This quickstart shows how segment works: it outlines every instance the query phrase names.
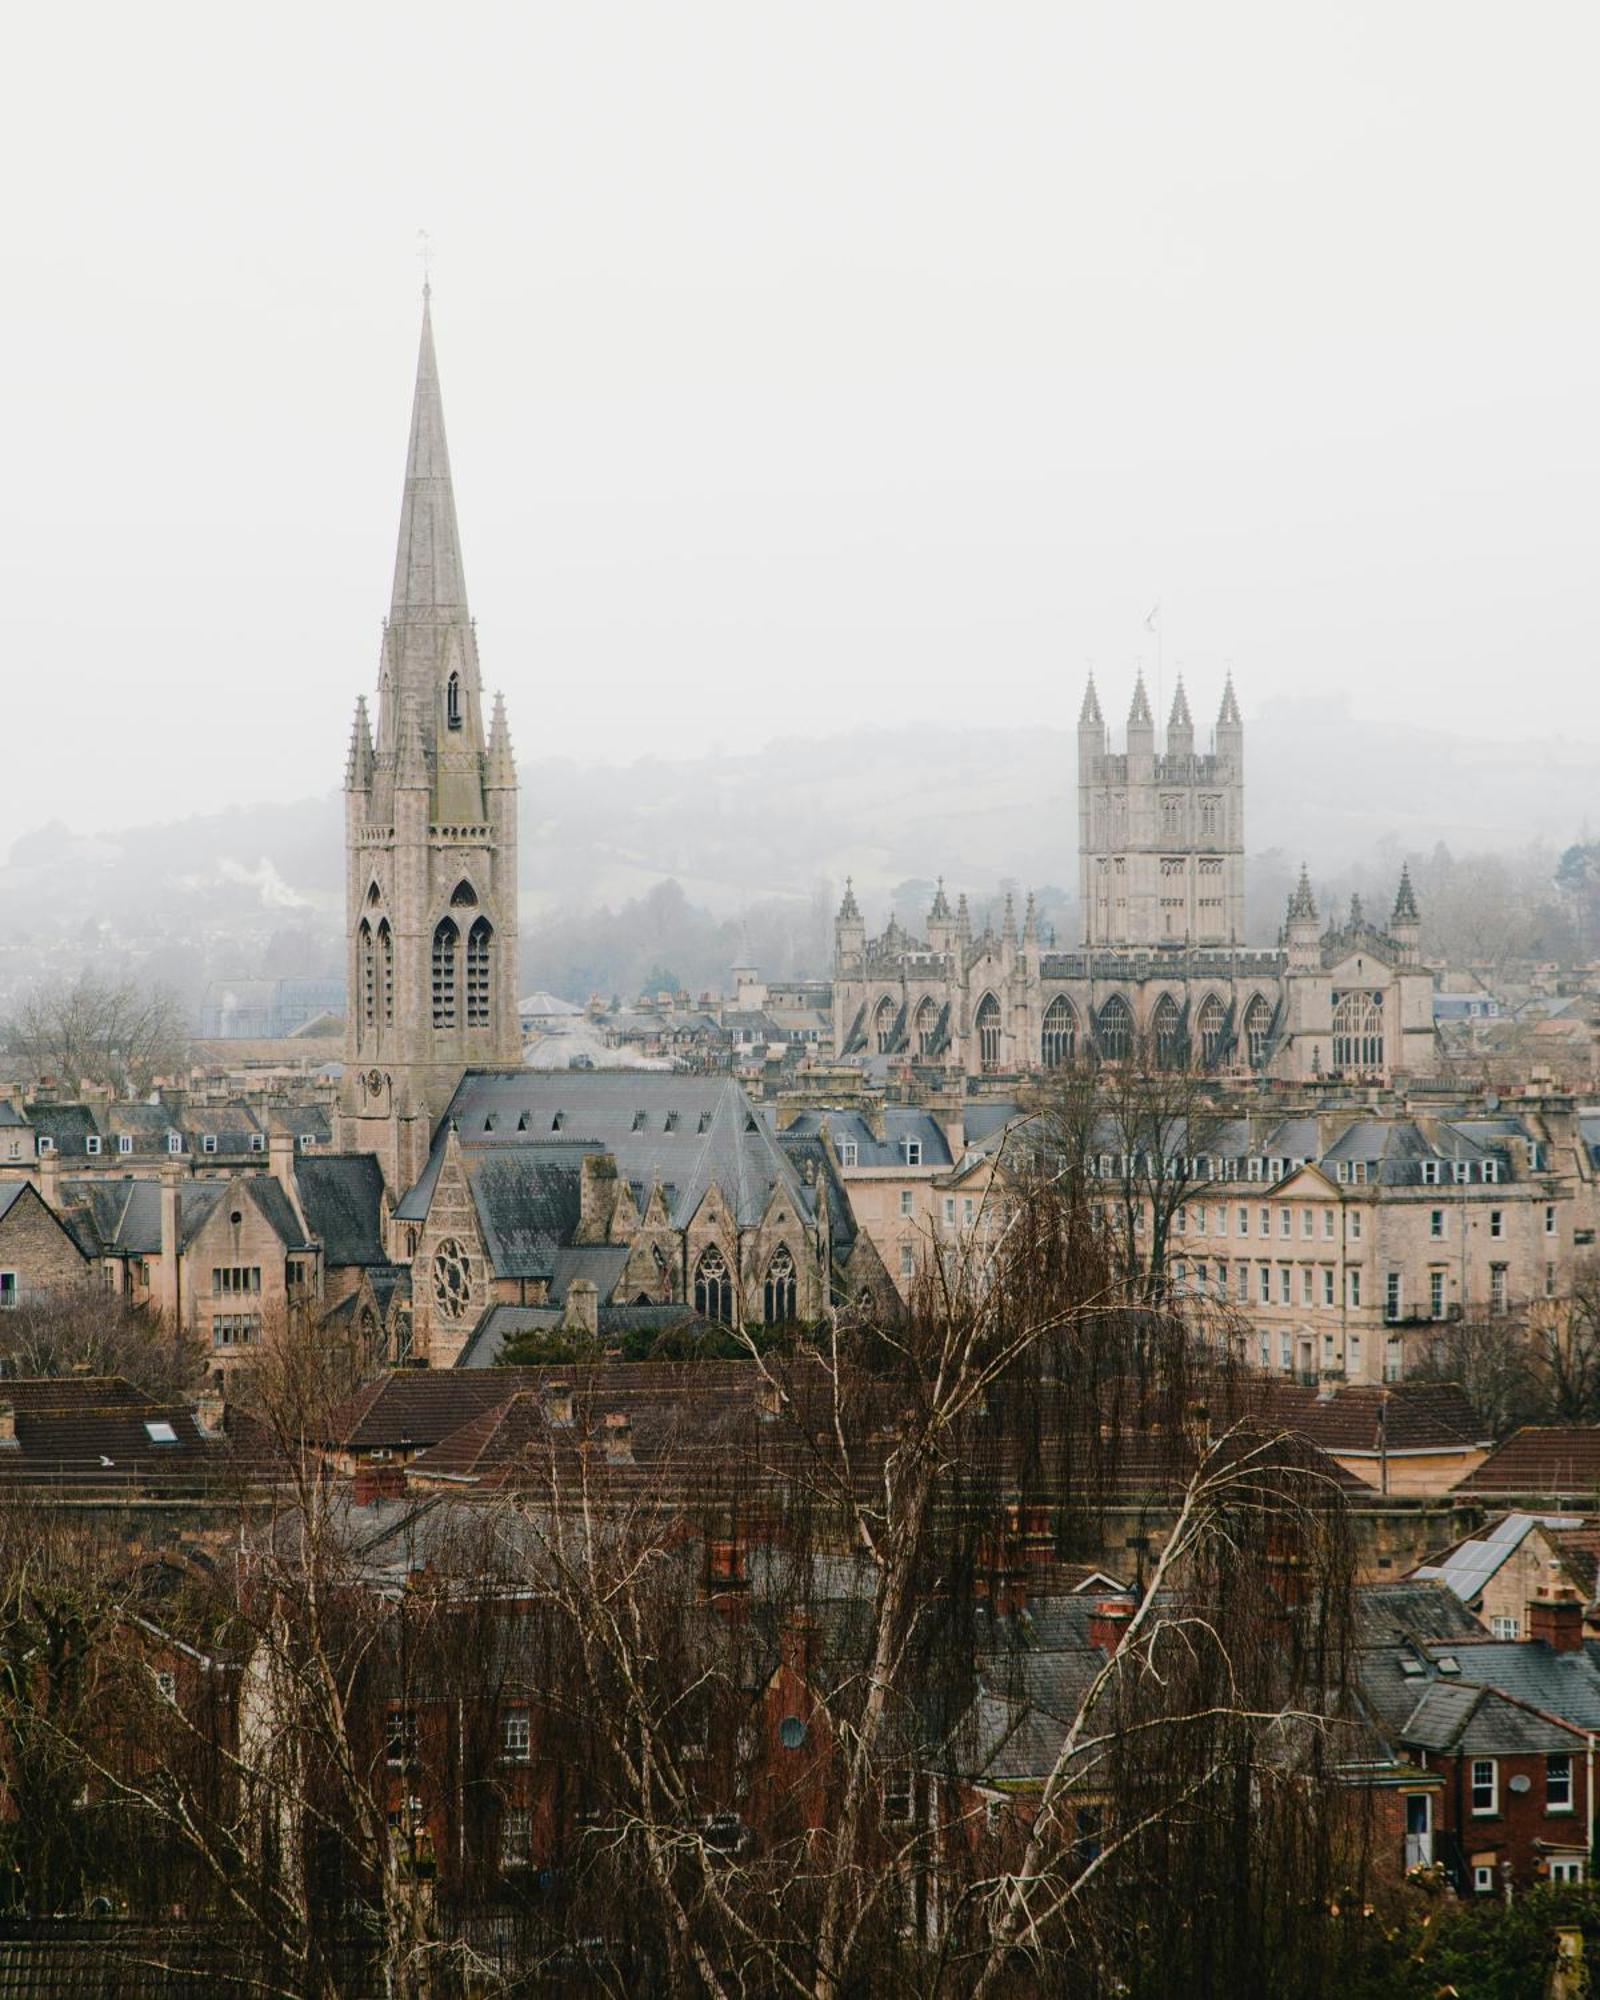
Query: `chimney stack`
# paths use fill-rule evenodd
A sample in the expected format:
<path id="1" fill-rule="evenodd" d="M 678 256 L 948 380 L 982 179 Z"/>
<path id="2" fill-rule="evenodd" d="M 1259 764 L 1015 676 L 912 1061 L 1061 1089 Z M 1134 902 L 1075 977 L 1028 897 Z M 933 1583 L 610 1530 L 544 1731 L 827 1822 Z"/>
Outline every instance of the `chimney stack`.
<path id="1" fill-rule="evenodd" d="M 215 1388 L 201 1391 L 196 1403 L 196 1421 L 202 1435 L 208 1438 L 218 1438 L 225 1434 L 226 1403 L 223 1394 Z"/>
<path id="2" fill-rule="evenodd" d="M 0 1402 L 0 1446 L 15 1446 L 17 1441 L 15 1405 L 9 1401 Z"/>
<path id="3" fill-rule="evenodd" d="M 1101 1647 L 1109 1654 L 1113 1654 L 1119 1649 L 1135 1610 L 1133 1598 L 1126 1597 L 1097 1599 L 1092 1606 L 1088 1623 L 1088 1635 L 1091 1646 Z"/>
<path id="4" fill-rule="evenodd" d="M 1583 1604 L 1570 1588 L 1541 1586 L 1539 1594 L 1528 1604 L 1530 1640 L 1545 1640 L 1554 1652 L 1580 1652 L 1583 1642 Z"/>

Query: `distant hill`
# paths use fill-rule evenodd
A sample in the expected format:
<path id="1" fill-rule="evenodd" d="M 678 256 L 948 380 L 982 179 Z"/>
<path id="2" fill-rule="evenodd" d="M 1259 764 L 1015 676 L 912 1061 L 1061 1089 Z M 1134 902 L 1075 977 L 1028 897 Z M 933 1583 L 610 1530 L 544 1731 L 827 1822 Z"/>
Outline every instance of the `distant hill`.
<path id="1" fill-rule="evenodd" d="M 803 969 L 826 939 L 819 914 L 851 873 L 871 922 L 897 901 L 910 919 L 937 875 L 981 902 L 1006 884 L 1043 890 L 1046 915 L 1069 926 L 1075 879 L 1075 735 L 1069 730 L 914 722 L 905 727 L 774 742 L 758 753 L 612 766 L 532 758 L 521 763 L 523 930 L 576 936 L 569 985 L 625 974 L 595 923 L 667 880 L 681 885 L 684 903 L 633 915 L 659 959 L 692 916 L 699 929 L 689 957 L 739 952 L 740 922 L 754 922 L 771 958 L 776 932 L 792 927 L 791 969 Z M 88 838 L 56 824 L 20 838 L 0 868 L 0 986 L 104 952 L 190 983 L 203 975 L 318 974 L 341 970 L 342 798 L 332 790 L 298 802 L 178 819 Z M 1571 741 L 1496 746 L 1437 731 L 1380 730 L 1355 722 L 1337 701 L 1306 697 L 1275 701 L 1246 723 L 1248 832 L 1252 856 L 1252 931 L 1274 931 L 1285 885 L 1302 858 L 1327 878 L 1444 843 L 1457 853 L 1574 841 L 1593 814 L 1600 749 Z M 529 974 L 553 985 L 553 970 L 533 963 Z"/>

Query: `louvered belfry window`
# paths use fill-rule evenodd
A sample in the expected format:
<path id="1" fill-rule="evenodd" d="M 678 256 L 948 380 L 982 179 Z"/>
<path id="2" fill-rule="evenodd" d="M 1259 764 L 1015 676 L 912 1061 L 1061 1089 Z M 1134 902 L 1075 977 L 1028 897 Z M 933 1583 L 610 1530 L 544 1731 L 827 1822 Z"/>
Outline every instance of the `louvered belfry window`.
<path id="1" fill-rule="evenodd" d="M 480 918 L 474 923 L 468 937 L 467 954 L 467 1022 L 469 1026 L 487 1027 L 491 1018 L 491 951 L 492 929 L 486 919 Z"/>
<path id="2" fill-rule="evenodd" d="M 434 1027 L 454 1027 L 457 1023 L 457 965 L 459 949 L 459 934 L 455 925 L 448 917 L 439 922 L 434 934 L 432 953 L 432 1018 Z"/>

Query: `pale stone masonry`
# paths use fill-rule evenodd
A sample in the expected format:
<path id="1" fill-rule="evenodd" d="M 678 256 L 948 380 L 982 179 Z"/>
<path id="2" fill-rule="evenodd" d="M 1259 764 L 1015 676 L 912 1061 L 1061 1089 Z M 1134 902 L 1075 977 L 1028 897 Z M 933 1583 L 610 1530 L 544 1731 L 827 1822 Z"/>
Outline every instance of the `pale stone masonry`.
<path id="1" fill-rule="evenodd" d="M 517 1000 L 517 783 L 504 704 L 498 697 L 486 732 L 474 620 L 468 607 L 428 296 L 426 292 L 391 608 L 382 639 L 375 741 L 363 697 L 358 703 L 346 778 L 348 1010 L 338 1138 L 342 1150 L 376 1152 L 391 1191 L 409 1188 L 427 1159 L 434 1126 L 467 1065 L 516 1063 L 521 1050 Z"/>
<path id="2" fill-rule="evenodd" d="M 1092 680 L 1080 716 L 1078 786 L 1082 945 L 1062 951 L 1042 939 L 1030 895 L 1020 921 L 1008 895 L 1000 926 L 976 933 L 964 895 L 952 909 L 941 882 L 920 938 L 893 924 L 871 939 L 851 885 L 836 917 L 833 998 L 834 1047 L 843 1060 L 887 1055 L 970 1077 L 1066 1067 L 1092 1051 L 1113 1062 L 1136 1054 L 1157 1067 L 1298 1079 L 1336 1077 L 1377 1084 L 1436 1068 L 1431 975 L 1420 963 L 1420 918 L 1409 877 L 1403 872 L 1388 925 L 1370 922 L 1356 900 L 1345 921 L 1321 927 L 1309 880 L 1303 871 L 1275 949 L 1250 951 L 1243 946 L 1244 729 L 1231 681 L 1225 689 L 1210 751 L 1197 753 L 1186 693 L 1180 684 L 1160 753 L 1143 682 L 1135 689 L 1124 752 L 1113 752 Z"/>

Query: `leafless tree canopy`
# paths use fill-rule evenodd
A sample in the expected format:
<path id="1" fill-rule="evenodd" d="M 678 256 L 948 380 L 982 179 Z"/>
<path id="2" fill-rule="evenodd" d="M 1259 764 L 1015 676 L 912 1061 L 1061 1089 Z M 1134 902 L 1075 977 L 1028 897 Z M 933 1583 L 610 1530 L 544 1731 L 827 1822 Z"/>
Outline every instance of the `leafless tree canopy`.
<path id="1" fill-rule="evenodd" d="M 40 985 L 18 1003 L 5 1032 L 10 1055 L 25 1060 L 36 1077 L 50 1075 L 72 1090 L 87 1082 L 134 1095 L 146 1094 L 155 1080 L 179 1072 L 187 1055 L 187 1029 L 182 1008 L 173 990 L 84 971 L 73 981 L 57 980 Z"/>
<path id="2" fill-rule="evenodd" d="M 39 1560 L 19 1515 L 0 1525 L 0 1748 L 39 1803 L 13 1831 L 13 1898 L 32 1912 L 79 1907 L 85 1895 L 226 1930 L 255 1993 L 281 1995 L 525 1993 L 771 1995 L 1320 1994 L 1336 1983 L 1341 1945 L 1331 1909 L 1361 1877 L 1360 1825 L 1339 1782 L 1352 1558 L 1337 1486 L 1303 1451 L 1261 1429 L 1217 1339 L 1121 1263 L 1078 1177 L 1017 1167 L 1003 1220 L 965 1256 L 931 1264 L 905 1317 L 891 1327 L 840 1315 L 780 1356 L 752 1354 L 743 1402 L 681 1396 L 634 1433 L 617 1426 L 583 1368 L 538 1403 L 524 1446 L 490 1487 L 413 1512 L 356 1505 L 319 1462 L 345 1376 L 311 1341 L 274 1343 L 255 1388 L 284 1471 L 205 1557 L 147 1560 L 68 1538 Z M 1097 1651 L 1057 1578 L 1064 1562 L 1116 1546 L 1136 1588 L 1110 1609 L 1122 1642 Z"/>

